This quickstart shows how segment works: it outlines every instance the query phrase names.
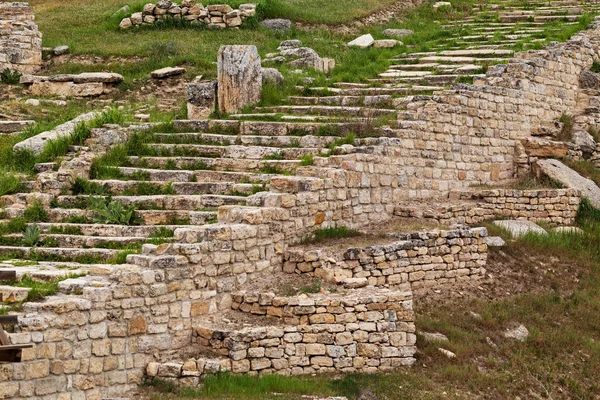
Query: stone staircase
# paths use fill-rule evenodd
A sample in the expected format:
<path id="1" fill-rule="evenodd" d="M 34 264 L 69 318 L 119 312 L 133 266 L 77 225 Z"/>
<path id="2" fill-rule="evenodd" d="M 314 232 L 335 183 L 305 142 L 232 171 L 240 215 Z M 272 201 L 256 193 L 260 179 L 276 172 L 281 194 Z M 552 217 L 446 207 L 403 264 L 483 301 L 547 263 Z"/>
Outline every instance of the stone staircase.
<path id="1" fill-rule="evenodd" d="M 457 83 L 477 83 L 477 78 L 486 73 L 488 66 L 508 62 L 516 51 L 539 47 L 548 44 L 547 33 L 560 31 L 566 25 L 575 25 L 586 13 L 595 14 L 600 7 L 600 1 L 517 2 L 507 1 L 495 1 L 475 6 L 472 13 L 462 19 L 450 21 L 440 27 L 448 32 L 446 36 L 426 44 L 430 51 L 424 52 L 409 51 L 391 59 L 388 69 L 366 83 L 337 82 L 328 87 L 298 87 L 302 91 L 319 93 L 319 96 L 302 95 L 289 97 L 289 105 L 257 108 L 247 114 L 239 114 L 232 117 L 239 119 L 250 119 L 265 118 L 279 120 L 292 120 L 298 118 L 310 121 L 382 119 L 381 124 L 393 120 L 395 116 L 402 121 L 403 115 L 397 110 L 404 110 L 411 102 L 425 100 L 434 92 L 445 90 Z"/>

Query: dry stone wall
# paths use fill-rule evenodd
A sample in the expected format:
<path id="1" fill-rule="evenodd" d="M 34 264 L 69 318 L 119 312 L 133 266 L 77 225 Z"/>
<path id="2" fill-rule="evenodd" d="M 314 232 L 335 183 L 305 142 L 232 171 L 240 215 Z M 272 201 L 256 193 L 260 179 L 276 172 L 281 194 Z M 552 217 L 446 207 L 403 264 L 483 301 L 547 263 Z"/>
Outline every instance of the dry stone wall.
<path id="1" fill-rule="evenodd" d="M 233 330 L 215 328 L 208 326 L 200 327 L 195 330 L 195 341 L 208 352 L 215 353 L 215 358 L 190 359 L 184 363 L 150 363 L 147 370 L 149 376 L 183 379 L 183 383 L 196 383 L 199 376 L 219 370 L 240 373 L 275 373 L 292 375 L 333 372 L 369 372 L 384 371 L 413 364 L 416 340 L 411 291 L 380 291 L 375 294 L 365 290 L 346 295 L 337 294 L 290 297 L 277 297 L 270 293 L 234 293 L 233 308 L 244 310 L 270 309 L 272 318 L 281 318 L 291 325 L 274 325 Z"/>
<path id="2" fill-rule="evenodd" d="M 182 19 L 193 24 L 204 24 L 211 28 L 235 28 L 240 27 L 246 18 L 255 16 L 256 12 L 256 4 L 241 4 L 238 9 L 234 9 L 230 6 L 226 4 L 217 4 L 209 5 L 205 7 L 201 3 L 196 4 L 194 0 L 182 0 L 179 5 L 169 0 L 162 0 L 155 4 L 150 3 L 145 5 L 142 12 L 133 13 L 130 17 L 126 17 L 121 21 L 120 26 L 123 29 L 127 29 L 133 26 L 151 25 L 159 21 L 171 18 Z"/>
<path id="3" fill-rule="evenodd" d="M 509 189 L 494 189 L 478 191 L 464 190 L 450 192 L 449 200 L 454 202 L 436 204 L 429 207 L 417 206 L 413 204 L 401 204 L 396 207 L 395 214 L 402 217 L 433 219 L 442 224 L 448 225 L 459 224 L 475 224 L 495 218 L 505 218 L 535 222 L 543 222 L 552 225 L 573 225 L 580 205 L 582 196 L 580 191 L 573 189 L 513 190 Z"/>
<path id="4" fill-rule="evenodd" d="M 32 73 L 40 68 L 42 60 L 42 35 L 34 21 L 35 18 L 32 9 L 27 3 L 21 2 L 0 2 L 0 71 L 7 68 L 12 71 L 17 71 L 21 73 Z"/>
<path id="5" fill-rule="evenodd" d="M 484 277 L 488 248 L 484 242 L 487 232 L 485 228 L 444 231 L 424 232 L 402 235 L 398 235 L 401 240 L 389 244 L 368 246 L 364 248 L 350 248 L 337 257 L 323 254 L 320 250 L 310 251 L 291 249 L 285 253 L 283 270 L 288 273 L 306 273 L 327 279 L 333 282 L 352 285 L 391 286 L 409 283 L 415 288 L 438 286 L 459 281 L 480 279 Z"/>

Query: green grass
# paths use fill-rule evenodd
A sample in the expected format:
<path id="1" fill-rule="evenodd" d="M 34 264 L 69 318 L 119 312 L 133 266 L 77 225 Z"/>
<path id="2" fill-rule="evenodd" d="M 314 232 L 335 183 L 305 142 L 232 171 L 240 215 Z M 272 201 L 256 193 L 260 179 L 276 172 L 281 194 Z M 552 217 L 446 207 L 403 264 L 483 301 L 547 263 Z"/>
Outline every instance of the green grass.
<path id="1" fill-rule="evenodd" d="M 40 200 L 35 200 L 32 205 L 25 209 L 23 216 L 24 216 L 25 221 L 30 222 L 44 222 L 48 221 L 49 217 L 48 213 Z"/>
<path id="2" fill-rule="evenodd" d="M 302 239 L 302 243 L 309 244 L 320 243 L 326 240 L 353 237 L 360 236 L 361 234 L 359 231 L 342 226 L 338 227 L 324 228 L 316 230 Z"/>

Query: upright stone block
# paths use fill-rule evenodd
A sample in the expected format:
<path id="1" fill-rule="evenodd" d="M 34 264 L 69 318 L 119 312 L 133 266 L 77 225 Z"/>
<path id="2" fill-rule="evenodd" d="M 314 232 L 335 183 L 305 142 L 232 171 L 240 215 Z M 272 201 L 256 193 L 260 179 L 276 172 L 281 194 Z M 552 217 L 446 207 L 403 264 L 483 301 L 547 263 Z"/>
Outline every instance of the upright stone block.
<path id="1" fill-rule="evenodd" d="M 220 48 L 218 54 L 218 98 L 219 110 L 224 113 L 234 113 L 240 111 L 243 107 L 257 103 L 261 100 L 262 90 L 262 76 L 261 61 L 256 47 L 248 45 L 227 45 Z"/>
<path id="2" fill-rule="evenodd" d="M 215 112 L 217 93 L 217 82 L 211 81 L 205 82 L 196 82 L 188 84 L 187 89 L 187 101 L 188 119 L 195 120 L 207 119 L 214 110 Z"/>

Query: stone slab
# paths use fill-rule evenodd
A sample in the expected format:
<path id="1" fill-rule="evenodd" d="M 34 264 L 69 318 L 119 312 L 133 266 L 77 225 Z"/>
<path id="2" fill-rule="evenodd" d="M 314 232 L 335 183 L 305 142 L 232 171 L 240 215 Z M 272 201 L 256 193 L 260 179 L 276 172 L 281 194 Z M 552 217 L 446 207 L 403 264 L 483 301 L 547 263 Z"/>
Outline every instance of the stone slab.
<path id="1" fill-rule="evenodd" d="M 507 230 L 511 233 L 514 238 L 517 238 L 525 235 L 529 233 L 548 234 L 545 230 L 538 225 L 534 223 L 529 221 L 513 220 L 499 220 L 492 223 Z"/>
<path id="2" fill-rule="evenodd" d="M 79 123 L 88 122 L 100 115 L 100 112 L 90 112 L 79 116 L 72 120 L 58 126 L 52 130 L 43 132 L 16 144 L 13 148 L 14 151 L 29 150 L 36 154 L 40 154 L 48 141 L 55 140 L 59 138 L 71 135 Z"/>
<path id="3" fill-rule="evenodd" d="M 550 178 L 561 183 L 565 187 L 579 190 L 582 192 L 582 196 L 588 199 L 595 208 L 600 208 L 600 187 L 593 181 L 582 176 L 558 160 L 552 159 L 545 160 L 538 160 L 536 166 L 539 170 Z"/>

